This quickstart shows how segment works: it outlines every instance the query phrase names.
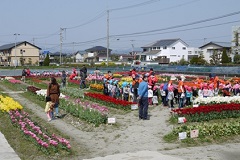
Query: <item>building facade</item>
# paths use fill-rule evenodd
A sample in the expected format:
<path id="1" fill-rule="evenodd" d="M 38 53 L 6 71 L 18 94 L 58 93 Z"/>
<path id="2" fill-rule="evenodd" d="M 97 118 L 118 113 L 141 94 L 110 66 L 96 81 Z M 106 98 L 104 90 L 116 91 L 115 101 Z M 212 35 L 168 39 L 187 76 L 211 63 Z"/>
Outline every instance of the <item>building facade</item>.
<path id="1" fill-rule="evenodd" d="M 141 58 L 141 60 L 150 61 L 154 61 L 154 59 L 165 59 L 169 61 L 170 63 L 173 62 L 177 62 L 183 59 L 187 61 L 188 59 L 188 44 L 187 44 L 183 41 L 180 39 L 163 39 L 165 40 L 160 40 L 147 45 L 143 47 L 141 47 L 143 50 L 142 54 L 141 52 L 141 57 L 145 56 L 145 59 Z"/>
<path id="2" fill-rule="evenodd" d="M 39 65 L 39 57 L 41 48 L 38 47 L 26 41 L 22 41 L 24 42 L 20 42 L 8 44 L 1 46 L 0 47 L 0 65 L 3 66 L 14 66 L 33 65 Z"/>

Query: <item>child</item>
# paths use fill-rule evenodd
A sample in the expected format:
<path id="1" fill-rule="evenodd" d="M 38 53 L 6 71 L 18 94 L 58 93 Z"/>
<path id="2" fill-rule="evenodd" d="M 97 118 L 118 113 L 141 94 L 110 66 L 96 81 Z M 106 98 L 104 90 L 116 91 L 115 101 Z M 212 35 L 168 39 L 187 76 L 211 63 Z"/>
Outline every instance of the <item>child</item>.
<path id="1" fill-rule="evenodd" d="M 187 86 L 189 87 L 186 87 L 186 104 L 187 106 L 191 105 L 192 94 L 192 90 L 191 87 Z"/>
<path id="2" fill-rule="evenodd" d="M 127 84 L 127 86 L 123 87 L 123 98 L 125 101 L 129 101 L 130 85 L 131 84 Z"/>
<path id="3" fill-rule="evenodd" d="M 45 112 L 47 113 L 48 121 L 51 121 L 53 118 L 53 111 L 54 103 L 51 102 L 51 97 L 49 96 L 46 97 L 46 101 Z"/>
<path id="4" fill-rule="evenodd" d="M 170 105 L 169 105 L 172 110 L 174 108 L 173 104 L 174 98 L 173 86 L 171 84 L 168 88 L 168 93 L 167 98 L 169 102 L 170 100 Z"/>
<path id="5" fill-rule="evenodd" d="M 153 97 L 152 102 L 153 100 L 153 105 L 157 106 L 158 104 L 159 95 L 158 94 L 158 87 L 155 85 L 153 88 Z"/>
<path id="6" fill-rule="evenodd" d="M 164 84 L 161 84 L 160 87 L 160 92 L 162 100 L 162 102 L 163 106 L 167 106 L 167 103 L 166 105 L 167 101 L 166 97 L 167 99 L 166 94 L 166 90 L 165 92 L 163 88 Z"/>
<path id="7" fill-rule="evenodd" d="M 152 86 L 149 85 L 148 88 L 148 104 L 150 105 L 154 104 L 152 103 L 153 93 Z"/>

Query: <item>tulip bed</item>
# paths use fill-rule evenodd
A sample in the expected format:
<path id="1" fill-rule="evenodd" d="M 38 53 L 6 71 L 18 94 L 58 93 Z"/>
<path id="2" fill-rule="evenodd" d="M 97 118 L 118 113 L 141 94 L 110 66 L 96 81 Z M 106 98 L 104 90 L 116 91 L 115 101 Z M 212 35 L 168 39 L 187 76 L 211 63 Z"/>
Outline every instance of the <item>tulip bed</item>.
<path id="1" fill-rule="evenodd" d="M 126 101 L 122 100 L 119 100 L 112 97 L 108 96 L 98 93 L 93 93 L 87 92 L 86 94 L 85 92 L 85 97 L 88 99 L 92 101 L 96 101 L 97 102 L 113 108 L 121 109 L 125 110 L 129 110 L 131 109 L 131 105 L 135 103 Z"/>
<path id="2" fill-rule="evenodd" d="M 66 96 L 61 93 L 60 98 L 60 108 L 64 110 L 68 113 L 89 123 L 91 123 L 95 125 L 95 126 L 99 126 L 101 124 L 106 123 L 107 118 L 108 108 L 96 104 L 83 101 L 79 98 L 79 90 L 75 89 L 75 93 L 74 91 L 65 89 L 65 92 L 69 92 L 68 91 L 75 97 Z M 46 96 L 46 90 L 38 90 L 38 89 L 31 86 L 29 91 L 39 96 L 38 100 L 44 101 Z M 76 98 L 78 99 L 73 99 Z"/>
<path id="3" fill-rule="evenodd" d="M 175 113 L 174 116 L 177 120 L 178 117 L 184 117 L 186 118 L 188 122 L 196 122 L 207 121 L 217 119 L 236 118 L 240 117 L 240 104 L 230 103 L 232 104 L 214 104 L 202 106 L 192 108 L 176 109 L 172 111 Z"/>
<path id="4" fill-rule="evenodd" d="M 8 113 L 11 121 L 13 125 L 14 126 L 19 129 L 22 134 L 24 138 L 35 144 L 39 150 L 43 151 L 44 154 L 50 154 L 58 152 L 62 152 L 64 150 L 68 152 L 72 151 L 71 150 L 71 146 L 69 141 L 65 139 L 55 135 L 56 134 L 49 135 L 46 128 L 44 129 L 34 123 L 31 119 L 28 113 L 23 111 L 23 107 L 17 102 L 15 101 L 11 98 L 6 96 L 0 95 L 0 110 L 2 114 Z"/>
<path id="5" fill-rule="evenodd" d="M 214 123 L 205 123 L 190 125 L 186 125 L 186 124 L 178 126 L 179 127 L 174 128 L 172 132 L 164 136 L 165 141 L 166 140 L 175 141 L 178 137 L 178 133 L 182 132 L 186 132 L 187 134 L 187 139 L 189 139 L 191 130 L 199 130 L 199 133 L 198 138 L 203 139 L 209 139 L 211 142 L 211 139 L 218 139 L 219 137 L 223 137 L 236 135 L 240 135 L 240 119 L 235 119 L 231 120 L 226 121 L 228 122 Z"/>
<path id="6" fill-rule="evenodd" d="M 233 97 L 217 97 L 201 98 L 197 98 L 194 102 L 200 106 L 196 107 L 186 108 L 180 109 L 176 109 L 172 110 L 173 114 L 172 119 L 176 122 L 179 117 L 185 117 L 188 122 L 184 124 L 180 124 L 174 128 L 172 132 L 168 134 L 163 138 L 168 139 L 176 140 L 180 132 L 187 132 L 187 139 L 189 139 L 191 130 L 199 130 L 199 135 L 197 136 L 201 139 L 216 139 L 219 137 L 225 137 L 233 135 L 240 135 L 240 102 L 239 104 L 240 96 L 235 96 Z M 223 119 L 228 119 L 226 120 Z"/>

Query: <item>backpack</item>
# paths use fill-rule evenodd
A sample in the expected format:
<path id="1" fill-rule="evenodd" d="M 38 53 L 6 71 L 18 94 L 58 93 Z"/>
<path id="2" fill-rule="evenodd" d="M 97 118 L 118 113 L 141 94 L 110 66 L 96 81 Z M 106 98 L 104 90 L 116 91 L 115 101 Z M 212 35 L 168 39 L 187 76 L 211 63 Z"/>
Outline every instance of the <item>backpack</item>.
<path id="1" fill-rule="evenodd" d="M 166 91 L 168 90 L 168 83 L 165 83 L 163 87 L 163 90 Z"/>

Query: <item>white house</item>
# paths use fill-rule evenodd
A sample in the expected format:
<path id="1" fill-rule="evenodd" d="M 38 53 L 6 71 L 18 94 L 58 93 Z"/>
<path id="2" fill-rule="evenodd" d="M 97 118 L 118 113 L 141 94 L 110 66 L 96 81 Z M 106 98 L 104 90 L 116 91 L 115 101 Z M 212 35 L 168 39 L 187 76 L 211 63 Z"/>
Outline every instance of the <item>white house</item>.
<path id="1" fill-rule="evenodd" d="M 231 42 L 210 42 L 200 47 L 199 48 L 201 49 L 205 60 L 209 63 L 214 52 L 218 53 L 222 53 L 224 49 L 226 49 L 226 53 L 229 54 L 227 55 L 232 57 L 231 52 Z"/>
<path id="2" fill-rule="evenodd" d="M 194 57 L 198 57 L 202 52 L 203 51 L 199 48 L 192 47 L 188 47 L 188 61 L 189 61 Z"/>
<path id="3" fill-rule="evenodd" d="M 169 62 L 176 62 L 182 59 L 183 58 L 186 60 L 188 60 L 188 44 L 187 44 L 183 41 L 180 39 L 162 39 L 164 40 L 160 40 L 147 45 L 143 47 L 141 47 L 143 50 L 141 57 L 145 55 L 145 58 L 140 58 L 143 60 L 147 61 L 151 61 L 158 57 L 162 58 L 166 58 L 169 59 Z"/>
<path id="4" fill-rule="evenodd" d="M 75 56 L 71 58 L 75 58 L 76 62 L 75 60 L 76 63 L 80 62 L 84 62 L 84 54 L 85 54 L 83 50 L 83 52 L 79 51 L 78 51 L 73 55 Z"/>
<path id="5" fill-rule="evenodd" d="M 235 54 L 239 54 L 240 52 L 240 26 L 233 26 L 232 29 L 232 52 L 235 56 Z"/>

